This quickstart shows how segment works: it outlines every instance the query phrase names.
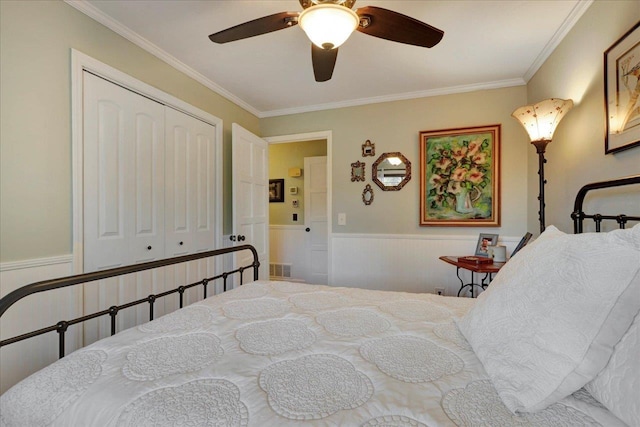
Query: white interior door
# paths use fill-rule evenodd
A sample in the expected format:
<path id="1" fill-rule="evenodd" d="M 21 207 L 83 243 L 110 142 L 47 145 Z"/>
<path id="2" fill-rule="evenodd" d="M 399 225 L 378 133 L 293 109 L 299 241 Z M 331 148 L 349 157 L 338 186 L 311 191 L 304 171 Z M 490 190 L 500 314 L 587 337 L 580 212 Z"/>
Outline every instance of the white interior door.
<path id="1" fill-rule="evenodd" d="M 327 196 L 327 156 L 305 157 L 304 162 L 304 170 L 305 178 L 304 182 L 305 236 L 306 282 L 320 284 L 328 284 L 328 239 Z"/>
<path id="2" fill-rule="evenodd" d="M 158 259 L 164 257 L 164 106 L 94 75 L 84 72 L 84 120 L 83 124 L 84 148 L 83 170 L 84 230 L 84 271 L 88 272 Z M 156 272 L 144 272 L 90 283 L 84 286 L 84 311 L 91 312 L 146 296 L 153 291 L 152 284 L 157 281 Z M 85 345 L 109 334 L 109 319 L 104 317 L 85 324 Z M 140 305 L 137 309 L 125 310 L 118 317 L 118 325 L 120 329 L 137 324 L 149 316 Z"/>
<path id="3" fill-rule="evenodd" d="M 250 244 L 255 247 L 258 253 L 260 265 L 259 272 L 259 279 L 268 280 L 269 258 L 269 244 L 268 173 L 268 143 L 235 123 L 232 124 L 232 141 L 233 233 L 231 237 L 235 245 Z M 246 250 L 234 255 L 234 268 L 251 262 L 252 254 Z M 243 283 L 251 282 L 253 278 L 253 269 L 245 271 Z"/>

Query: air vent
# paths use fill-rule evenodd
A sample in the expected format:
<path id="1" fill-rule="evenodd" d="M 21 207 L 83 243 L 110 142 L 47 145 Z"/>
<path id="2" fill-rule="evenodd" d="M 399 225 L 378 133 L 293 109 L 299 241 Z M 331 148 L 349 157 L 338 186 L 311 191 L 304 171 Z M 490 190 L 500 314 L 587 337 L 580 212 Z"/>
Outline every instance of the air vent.
<path id="1" fill-rule="evenodd" d="M 274 279 L 291 278 L 291 264 L 270 263 L 269 268 L 270 277 Z"/>

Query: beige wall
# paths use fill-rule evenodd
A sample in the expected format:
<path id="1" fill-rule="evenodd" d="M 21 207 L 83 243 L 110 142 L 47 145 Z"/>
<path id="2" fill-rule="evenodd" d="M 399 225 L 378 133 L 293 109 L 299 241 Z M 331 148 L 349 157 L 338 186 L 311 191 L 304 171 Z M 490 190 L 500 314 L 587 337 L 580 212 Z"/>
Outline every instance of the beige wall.
<path id="1" fill-rule="evenodd" d="M 513 110 L 526 102 L 526 87 L 516 87 L 377 104 L 261 119 L 262 136 L 271 136 L 327 130 L 332 130 L 333 198 L 333 233 L 431 234 L 476 234 L 482 232 L 496 232 L 505 236 L 521 236 L 526 230 L 527 179 L 525 159 L 529 148 L 526 137 L 520 126 L 510 115 Z M 495 124 L 502 124 L 502 228 L 419 227 L 419 131 Z M 412 179 L 400 192 L 382 192 L 371 180 L 371 166 L 379 154 L 392 151 L 401 151 L 412 164 Z M 358 160 L 366 162 L 366 182 L 350 182 L 350 164 Z M 372 184 L 375 199 L 371 206 L 362 204 L 361 195 L 366 183 Z M 361 157 L 361 145 L 368 139 L 375 143 L 376 157 Z M 347 213 L 347 226 L 337 226 L 337 213 Z"/>
<path id="2" fill-rule="evenodd" d="M 547 225 L 554 224 L 565 231 L 572 231 L 570 215 L 573 209 L 573 199 L 578 189 L 586 183 L 640 173 L 640 146 L 615 154 L 604 155 L 605 110 L 604 96 L 603 53 L 640 19 L 640 1 L 625 1 L 597 0 L 588 10 L 529 82 L 527 88 L 527 96 L 530 102 L 536 102 L 551 97 L 572 98 L 576 104 L 560 124 L 552 142 L 547 148 L 545 173 L 548 183 L 545 188 Z M 537 214 L 538 208 L 536 197 L 538 193 L 537 158 L 534 147 L 529 147 L 529 156 L 529 230 L 538 230 Z M 623 206 L 619 212 L 606 212 L 610 214 L 627 213 L 637 213 L 640 203 L 637 197 L 620 197 Z"/>
<path id="3" fill-rule="evenodd" d="M 0 5 L 0 86 L 2 94 L 0 104 L 0 256 L 2 262 L 67 254 L 71 252 L 71 141 L 70 48 L 76 49 L 224 120 L 224 164 L 230 165 L 231 122 L 236 122 L 255 133 L 259 133 L 259 122 L 256 117 L 173 68 L 62 1 L 2 1 Z M 231 211 L 230 168 L 224 170 L 225 189 L 224 202 L 225 232 L 230 232 Z"/>
<path id="4" fill-rule="evenodd" d="M 269 203 L 269 221 L 271 225 L 304 225 L 304 157 L 327 156 L 327 147 L 326 140 L 315 140 L 313 141 L 307 141 L 287 143 L 273 143 L 269 145 L 269 179 L 285 179 L 285 186 L 284 203 Z M 302 171 L 302 176 L 298 177 L 290 177 L 288 173 L 289 168 L 300 168 Z M 298 188 L 298 194 L 294 195 L 289 195 L 288 188 L 294 186 Z M 298 200 L 298 208 L 293 208 L 292 201 L 293 199 Z M 298 220 L 293 222 L 293 214 L 298 213 Z"/>

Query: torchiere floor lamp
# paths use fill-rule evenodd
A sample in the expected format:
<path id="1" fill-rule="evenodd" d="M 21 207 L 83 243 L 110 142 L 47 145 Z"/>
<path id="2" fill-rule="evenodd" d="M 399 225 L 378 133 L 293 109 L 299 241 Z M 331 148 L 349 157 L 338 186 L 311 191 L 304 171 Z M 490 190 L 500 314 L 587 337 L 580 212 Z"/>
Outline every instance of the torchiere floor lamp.
<path id="1" fill-rule="evenodd" d="M 538 155 L 539 163 L 538 169 L 539 181 L 539 210 L 540 234 L 545 230 L 545 207 L 544 186 L 546 183 L 544 176 L 544 165 L 546 162 L 544 155 L 546 147 L 551 141 L 556 128 L 559 123 L 564 116 L 573 106 L 573 101 L 569 99 L 565 100 L 556 98 L 550 98 L 534 104 L 521 107 L 515 110 L 512 114 L 522 125 L 530 136 L 531 142 L 535 147 Z"/>

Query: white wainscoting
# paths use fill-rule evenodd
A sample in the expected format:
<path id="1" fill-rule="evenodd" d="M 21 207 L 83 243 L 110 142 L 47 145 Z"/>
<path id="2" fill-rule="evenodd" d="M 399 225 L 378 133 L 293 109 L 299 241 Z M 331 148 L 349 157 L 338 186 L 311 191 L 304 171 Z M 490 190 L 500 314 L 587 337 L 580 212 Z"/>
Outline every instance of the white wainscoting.
<path id="1" fill-rule="evenodd" d="M 302 225 L 269 225 L 269 232 L 270 246 L 269 259 L 269 263 L 291 264 L 291 278 L 285 279 L 289 281 L 305 281 L 307 264 L 305 249 L 305 227 Z"/>
<path id="2" fill-rule="evenodd" d="M 0 320 L 0 339 L 6 339 L 27 332 L 54 324 L 61 320 L 68 320 L 79 316 L 82 309 L 82 294 L 79 287 L 72 287 L 29 296 L 10 307 Z M 2 372 L 0 376 L 0 393 L 4 392 L 15 383 L 32 373 L 48 365 L 58 359 L 58 333 L 52 332 L 41 336 L 3 347 L 0 351 L 0 364 Z M 0 264 L 0 298 L 18 288 L 34 282 L 66 276 L 72 274 L 72 255 L 5 263 Z M 79 326 L 71 326 L 67 332 L 65 339 L 66 354 L 78 348 L 81 330 Z"/>
<path id="3" fill-rule="evenodd" d="M 478 239 L 478 234 L 450 236 L 426 235 L 337 234 L 331 235 L 332 253 L 332 272 L 330 283 L 337 286 L 357 287 L 369 289 L 429 293 L 435 292 L 435 288 L 445 288 L 445 295 L 456 296 L 461 283 L 456 276 L 456 268 L 440 260 L 440 256 L 447 255 L 456 256 L 473 255 Z M 519 241 L 520 237 L 499 238 L 499 244 L 507 246 L 507 252 L 510 254 Z M 461 270 L 462 279 L 467 283 L 470 275 L 468 271 Z"/>

